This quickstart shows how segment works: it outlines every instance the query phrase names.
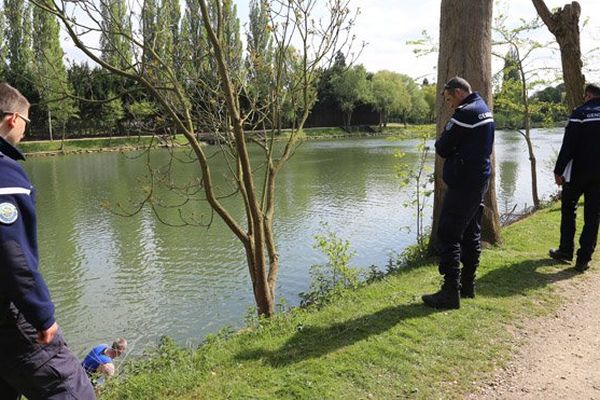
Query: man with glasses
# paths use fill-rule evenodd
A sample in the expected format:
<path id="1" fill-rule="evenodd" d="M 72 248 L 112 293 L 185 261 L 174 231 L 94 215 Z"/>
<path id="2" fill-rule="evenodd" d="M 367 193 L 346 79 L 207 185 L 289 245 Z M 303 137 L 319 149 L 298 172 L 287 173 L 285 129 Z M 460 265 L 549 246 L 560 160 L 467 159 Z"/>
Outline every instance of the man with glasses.
<path id="1" fill-rule="evenodd" d="M 24 171 L 17 161 L 25 158 L 14 146 L 23 139 L 28 121 L 29 103 L 19 91 L 5 83 L 0 83 L 0 109 L 2 117 L 0 121 L 0 392 L 2 400 L 18 399 L 24 394 L 29 400 L 46 399 L 95 399 L 94 391 L 79 361 L 68 348 L 61 331 L 54 318 L 54 307 L 46 284 L 38 269 L 38 257 L 35 206 L 35 191 Z"/>
<path id="2" fill-rule="evenodd" d="M 453 115 L 435 145 L 436 153 L 445 160 L 443 170 L 443 179 L 448 187 L 443 202 L 437 234 L 439 245 L 440 258 L 439 271 L 444 277 L 444 283 L 437 293 L 422 296 L 424 303 L 430 307 L 442 309 L 458 309 L 460 305 L 460 298 L 475 298 L 474 280 L 480 257 L 481 220 L 483 209 L 483 196 L 487 189 L 491 171 L 490 157 L 493 146 L 495 125 L 492 114 L 484 101 L 478 93 L 472 93 L 470 83 L 460 77 L 454 77 L 447 82 L 442 93 L 448 106 L 455 110 Z"/>
<path id="3" fill-rule="evenodd" d="M 584 104 L 574 110 L 565 129 L 563 141 L 554 170 L 556 184 L 562 186 L 561 205 L 560 243 L 559 248 L 550 250 L 548 254 L 551 258 L 565 262 L 570 262 L 574 254 L 574 239 L 576 228 L 576 212 L 579 199 L 583 195 L 585 200 L 584 211 L 584 225 L 579 240 L 580 245 L 576 258 L 575 271 L 584 272 L 589 268 L 589 263 L 596 246 L 600 221 L 600 85 L 594 84 L 588 84 L 584 90 Z"/>

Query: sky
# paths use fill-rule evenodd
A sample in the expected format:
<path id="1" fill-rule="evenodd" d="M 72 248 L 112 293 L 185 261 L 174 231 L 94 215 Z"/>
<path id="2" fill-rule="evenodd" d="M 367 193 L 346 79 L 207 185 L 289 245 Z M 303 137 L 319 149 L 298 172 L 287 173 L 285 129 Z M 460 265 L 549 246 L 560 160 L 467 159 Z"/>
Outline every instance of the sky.
<path id="1" fill-rule="evenodd" d="M 420 81 L 426 76 L 431 82 L 436 80 L 437 53 L 422 57 L 418 57 L 413 53 L 414 47 L 406 44 L 411 40 L 420 39 L 424 30 L 437 42 L 439 35 L 439 17 L 441 0 L 350 0 L 352 8 L 359 8 L 360 12 L 354 31 L 359 42 L 365 42 L 366 46 L 356 62 L 364 65 L 368 71 L 375 72 L 384 69 L 406 74 Z M 582 8 L 581 29 L 582 51 L 585 55 L 600 44 L 600 0 L 578 0 Z M 495 6 L 495 14 L 500 10 L 505 10 L 509 17 L 509 23 L 517 24 L 520 18 L 531 20 L 537 15 L 531 0 L 501 0 L 500 4 Z M 596 71 L 584 70 L 589 80 L 600 81 L 600 52 L 595 52 L 595 58 L 584 62 L 584 68 L 596 67 Z M 248 22 L 249 0 L 237 0 L 238 12 L 242 25 Z M 560 67 L 559 53 L 539 55 L 539 62 L 549 66 Z M 80 52 L 67 44 L 65 50 L 69 59 L 79 61 L 84 59 Z M 546 42 L 554 38 L 544 26 L 538 33 L 538 40 Z M 571 0 L 545 0 L 549 8 L 562 7 Z M 494 60 L 494 69 L 499 70 L 501 66 L 501 60 Z"/>

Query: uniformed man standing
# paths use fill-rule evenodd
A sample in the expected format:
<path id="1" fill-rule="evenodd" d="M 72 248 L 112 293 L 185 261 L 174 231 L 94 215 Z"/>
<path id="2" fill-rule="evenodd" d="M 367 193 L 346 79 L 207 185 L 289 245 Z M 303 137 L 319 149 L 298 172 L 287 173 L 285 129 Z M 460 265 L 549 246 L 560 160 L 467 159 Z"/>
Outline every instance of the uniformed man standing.
<path id="1" fill-rule="evenodd" d="M 480 257 L 481 220 L 483 209 L 483 196 L 487 189 L 491 170 L 490 156 L 493 148 L 495 125 L 492 114 L 484 101 L 478 93 L 472 93 L 470 84 L 464 78 L 456 77 L 447 82 L 442 93 L 447 104 L 456 110 L 435 145 L 437 154 L 445 159 L 443 171 L 443 178 L 448 187 L 444 198 L 437 235 L 439 243 L 440 258 L 439 271 L 444 277 L 444 282 L 440 290 L 434 294 L 422 296 L 424 303 L 431 307 L 443 309 L 459 309 L 461 296 L 471 298 L 475 297 L 474 280 Z"/>
<path id="2" fill-rule="evenodd" d="M 5 83 L 0 83 L 0 174 L 0 393 L 3 400 L 17 399 L 24 394 L 29 400 L 48 399 L 95 399 L 94 391 L 79 361 L 69 350 L 54 317 L 54 307 L 45 282 L 38 270 L 38 260 L 34 190 L 25 172 L 17 161 L 25 158 L 14 146 L 23 138 L 28 121 L 29 103 L 16 89 Z"/>
<path id="3" fill-rule="evenodd" d="M 558 249 L 551 249 L 549 253 L 550 257 L 563 261 L 571 261 L 574 253 L 574 238 L 576 227 L 576 216 L 577 204 L 582 194 L 585 198 L 584 213 L 584 225 L 579 241 L 580 247 L 577 253 L 575 269 L 580 272 L 587 270 L 597 242 L 600 216 L 600 86 L 596 84 L 588 84 L 585 89 L 584 104 L 574 110 L 565 129 L 563 141 L 554 170 L 556 185 L 562 185 L 561 209 L 560 244 Z"/>

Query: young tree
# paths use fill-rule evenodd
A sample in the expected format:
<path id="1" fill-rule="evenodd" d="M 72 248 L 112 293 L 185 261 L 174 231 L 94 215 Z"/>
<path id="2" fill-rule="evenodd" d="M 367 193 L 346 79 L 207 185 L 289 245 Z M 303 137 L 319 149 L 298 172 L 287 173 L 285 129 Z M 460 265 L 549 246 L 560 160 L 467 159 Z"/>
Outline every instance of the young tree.
<path id="1" fill-rule="evenodd" d="M 316 88 L 319 70 L 328 64 L 338 50 L 349 44 L 346 36 L 353 22 L 348 0 L 331 0 L 326 5 L 315 0 L 300 0 L 270 1 L 269 11 L 275 48 L 274 69 L 275 73 L 274 96 L 271 121 L 277 121 L 286 97 L 298 98 L 295 107 L 298 111 L 288 140 L 280 146 L 273 145 L 275 137 L 279 132 L 275 129 L 266 129 L 249 136 L 244 128 L 247 123 L 256 119 L 253 115 L 241 112 L 240 93 L 247 91 L 246 81 L 239 79 L 238 69 L 241 65 L 238 48 L 232 38 L 234 22 L 226 23 L 226 15 L 233 9 L 230 2 L 198 0 L 198 5 L 208 43 L 208 53 L 216 68 L 213 73 L 219 84 L 215 87 L 206 82 L 212 77 L 199 77 L 192 87 L 203 90 L 206 97 L 198 109 L 193 108 L 191 100 L 198 92 L 190 89 L 187 82 L 180 82 L 170 65 L 158 57 L 147 34 L 142 41 L 135 37 L 132 42 L 144 56 L 144 60 L 131 71 L 125 71 L 99 58 L 81 36 L 88 28 L 81 18 L 72 18 L 75 14 L 93 12 L 93 0 L 81 0 L 75 3 L 55 0 L 50 7 L 39 0 L 31 0 L 37 5 L 58 16 L 74 43 L 91 59 L 106 69 L 132 80 L 143 86 L 161 106 L 163 114 L 173 122 L 186 138 L 202 178 L 182 187 L 172 187 L 173 193 L 181 193 L 188 201 L 195 195 L 202 195 L 244 247 L 256 303 L 259 315 L 272 316 L 275 310 L 275 287 L 279 270 L 279 257 L 273 229 L 275 213 L 275 181 L 278 173 L 296 149 L 300 132 L 316 99 Z M 212 160 L 198 140 L 196 126 L 205 128 L 222 141 L 223 156 L 229 163 L 229 177 L 238 201 L 234 204 L 226 188 L 216 188 L 211 170 Z M 255 163 L 251 162 L 248 145 L 250 139 L 262 149 L 263 157 Z M 146 201 L 157 212 L 161 212 L 151 189 Z M 231 211 L 242 208 L 245 212 L 242 219 L 237 219 Z M 195 222 L 180 214 L 182 224 Z M 144 31 L 150 33 L 151 25 L 151 19 L 145 24 Z M 297 51 L 290 51 L 292 42 L 297 43 Z M 298 69 L 290 73 L 290 65 L 295 65 Z M 157 70 L 161 71 L 161 80 L 157 81 Z"/>
<path id="2" fill-rule="evenodd" d="M 442 0 L 441 5 L 440 40 L 440 47 L 438 62 L 437 92 L 441 93 L 446 82 L 454 76 L 458 75 L 463 77 L 470 82 L 474 90 L 478 90 L 488 105 L 492 106 L 491 73 L 491 33 L 493 0 L 480 0 L 465 2 L 458 2 L 450 0 Z M 485 207 L 482 224 L 482 240 L 495 244 L 500 242 L 500 228 L 495 186 L 495 158 L 492 152 L 492 172 L 489 184 L 489 188 L 484 200 Z M 436 157 L 435 170 L 435 186 L 431 249 L 435 249 L 437 239 L 434 235 L 437 231 L 443 198 L 446 188 L 442 178 L 443 159 Z M 437 133 L 442 131 L 453 110 L 444 105 L 442 97 L 438 96 L 436 109 L 440 111 L 437 118 Z"/>
<path id="3" fill-rule="evenodd" d="M 530 91 L 534 85 L 539 85 L 542 81 L 540 75 L 540 69 L 532 69 L 527 66 L 536 50 L 548 46 L 531 39 L 533 32 L 541 26 L 538 19 L 528 22 L 523 22 L 521 26 L 511 29 L 506 26 L 506 15 L 500 14 L 496 19 L 494 30 L 499 37 L 495 44 L 509 47 L 509 51 L 505 56 L 496 54 L 499 57 L 503 58 L 505 62 L 503 86 L 501 91 L 496 98 L 497 102 L 496 106 L 499 110 L 511 115 L 520 117 L 522 124 L 515 128 L 523 127 L 524 130 L 517 130 L 525 139 L 527 145 L 531 172 L 532 198 L 534 208 L 539 208 L 540 204 L 537 181 L 537 163 L 531 138 L 531 118 L 534 110 L 530 101 Z"/>
<path id="4" fill-rule="evenodd" d="M 540 17 L 549 30 L 555 37 L 560 49 L 563 74 L 567 96 L 567 103 L 571 109 L 579 106 L 583 101 L 583 90 L 585 83 L 585 78 L 582 72 L 583 63 L 581 54 L 579 24 L 579 19 L 581 12 L 581 6 L 576 0 L 553 12 L 550 11 L 543 0 L 532 0 L 533 3 Z"/>

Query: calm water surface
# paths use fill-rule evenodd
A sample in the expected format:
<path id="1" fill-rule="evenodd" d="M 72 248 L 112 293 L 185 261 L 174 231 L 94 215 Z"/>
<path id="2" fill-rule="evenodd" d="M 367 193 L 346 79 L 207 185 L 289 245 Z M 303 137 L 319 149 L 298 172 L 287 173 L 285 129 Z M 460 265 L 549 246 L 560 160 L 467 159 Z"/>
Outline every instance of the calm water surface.
<path id="1" fill-rule="evenodd" d="M 57 317 L 73 350 L 81 356 L 94 345 L 120 335 L 129 339 L 133 354 L 140 354 L 162 335 L 173 336 L 180 344 L 197 345 L 206 334 L 215 332 L 225 325 L 240 326 L 253 301 L 244 255 L 239 243 L 217 218 L 209 229 L 198 227 L 172 227 L 159 222 L 150 207 L 129 218 L 116 215 L 100 205 L 108 199 L 114 208 L 118 202 L 131 211 L 131 202 L 143 198 L 140 178 L 147 174 L 145 159 L 116 153 L 100 153 L 59 157 L 31 158 L 24 164 L 37 190 L 41 266 L 57 307 Z M 378 138 L 311 142 L 303 144 L 280 175 L 277 188 L 278 206 L 275 227 L 281 258 L 281 268 L 277 293 L 289 303 L 298 304 L 298 293 L 309 288 L 309 266 L 325 259 L 313 246 L 314 235 L 323 231 L 322 222 L 342 238 L 349 240 L 356 254 L 352 264 L 365 267 L 374 264 L 383 268 L 390 255 L 415 242 L 414 233 L 406 229 L 415 224 L 413 211 L 402 206 L 413 196 L 410 190 L 400 188 L 394 169 L 397 162 L 393 154 L 399 150 L 407 154 L 405 161 L 414 163 L 417 140 L 393 141 Z M 498 132 L 496 143 L 498 204 L 502 211 L 531 204 L 529 165 L 524 141 L 516 132 Z M 533 132 L 539 168 L 540 195 L 546 197 L 555 190 L 549 160 L 554 159 L 562 138 L 562 130 Z M 175 180 L 182 182 L 198 177 L 194 164 L 177 163 Z M 185 209 L 205 217 L 211 215 L 205 203 L 192 201 Z M 167 151 L 154 153 L 153 165 L 165 164 L 170 158 Z M 162 213 L 176 223 L 176 213 L 167 211 Z M 219 178 L 225 164 L 213 168 Z M 217 179 L 221 188 L 228 188 L 227 181 Z"/>

